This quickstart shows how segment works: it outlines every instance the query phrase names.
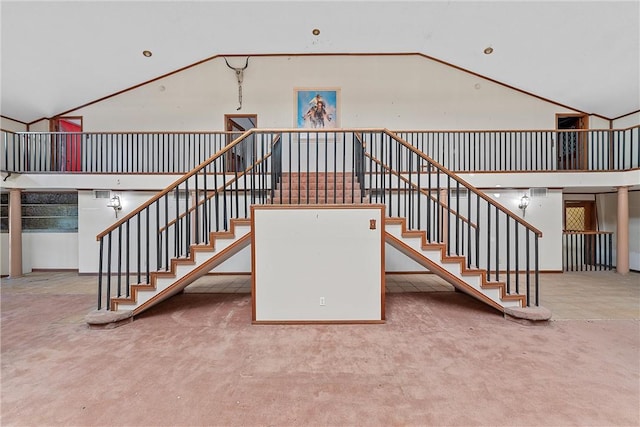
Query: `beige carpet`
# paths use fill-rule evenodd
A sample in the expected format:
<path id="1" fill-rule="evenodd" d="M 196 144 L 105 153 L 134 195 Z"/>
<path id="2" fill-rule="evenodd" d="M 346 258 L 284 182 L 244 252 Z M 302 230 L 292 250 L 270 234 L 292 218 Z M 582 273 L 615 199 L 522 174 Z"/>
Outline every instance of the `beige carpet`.
<path id="1" fill-rule="evenodd" d="M 458 292 L 387 293 L 386 325 L 342 325 L 252 326 L 250 295 L 183 293 L 141 315 L 134 323 L 112 330 L 88 330 L 82 319 L 96 304 L 91 289 L 75 293 L 46 291 L 46 279 L 41 286 L 2 286 L 2 359 L 1 426 L 352 426 L 640 426 L 640 329 L 638 319 L 552 321 L 546 326 L 525 326 L 504 319 L 500 314 Z"/>

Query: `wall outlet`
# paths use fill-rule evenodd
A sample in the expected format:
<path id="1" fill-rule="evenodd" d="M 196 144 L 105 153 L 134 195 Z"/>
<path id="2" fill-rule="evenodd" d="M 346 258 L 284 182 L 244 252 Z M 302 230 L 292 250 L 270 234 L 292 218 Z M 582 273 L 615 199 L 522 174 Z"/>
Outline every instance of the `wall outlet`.
<path id="1" fill-rule="evenodd" d="M 320 306 L 325 306 L 325 297 L 320 297 Z"/>

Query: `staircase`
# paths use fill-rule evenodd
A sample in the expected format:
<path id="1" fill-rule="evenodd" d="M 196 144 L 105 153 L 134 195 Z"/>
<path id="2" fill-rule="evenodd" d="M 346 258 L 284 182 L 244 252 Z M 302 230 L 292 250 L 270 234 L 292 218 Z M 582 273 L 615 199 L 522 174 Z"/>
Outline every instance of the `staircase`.
<path id="1" fill-rule="evenodd" d="M 506 314 L 538 306 L 538 242 L 540 231 L 387 130 L 337 130 L 331 140 L 333 156 L 327 147 L 317 150 L 313 162 L 295 150 L 296 132 L 253 129 L 246 132 L 207 160 L 97 236 L 100 246 L 100 257 L 97 312 L 115 312 L 137 314 L 181 291 L 191 283 L 250 244 L 252 236 L 250 212 L 251 205 L 382 204 L 386 208 L 385 242 L 469 295 Z M 245 168 L 229 172 L 224 161 L 233 149 L 253 154 Z M 128 284 L 135 270 L 140 278 L 141 266 L 147 266 L 146 283 Z M 302 165 L 322 165 L 324 172 L 302 171 Z M 130 247 L 130 243 L 137 234 L 137 244 Z"/>
<path id="2" fill-rule="evenodd" d="M 241 219 L 233 219 L 229 231 L 211 233 L 210 244 L 192 245 L 189 257 L 171 259 L 171 268 L 167 271 L 158 271 L 150 273 L 150 284 L 136 284 L 131 286 L 130 296 L 126 298 L 120 297 L 111 299 L 111 311 L 132 311 L 136 315 L 148 308 L 180 292 L 190 284 L 206 274 L 212 269 L 231 257 L 250 244 L 251 238 L 251 224 L 249 220 Z"/>
<path id="3" fill-rule="evenodd" d="M 272 204 L 359 204 L 368 202 L 364 195 L 359 182 L 351 172 L 320 172 L 316 173 L 304 172 L 287 172 L 282 174 L 280 179 L 273 193 Z"/>
<path id="4" fill-rule="evenodd" d="M 428 243 L 425 231 L 413 231 L 407 230 L 405 218 L 388 218 L 385 222 L 385 241 L 393 247 L 454 286 L 455 288 L 468 294 L 503 312 L 508 308 L 520 308 L 525 306 L 526 298 L 522 295 L 510 295 L 506 293 L 507 285 L 503 282 L 488 282 L 486 270 L 469 268 L 466 266 L 467 258 L 460 256 L 447 256 L 446 251 L 446 245 L 439 243 Z"/>

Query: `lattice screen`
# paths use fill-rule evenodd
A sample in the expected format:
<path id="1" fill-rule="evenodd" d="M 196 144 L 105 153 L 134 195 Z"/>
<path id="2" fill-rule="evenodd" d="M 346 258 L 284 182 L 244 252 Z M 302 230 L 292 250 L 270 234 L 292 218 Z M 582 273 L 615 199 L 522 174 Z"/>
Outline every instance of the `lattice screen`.
<path id="1" fill-rule="evenodd" d="M 566 213 L 565 226 L 565 230 L 576 231 L 585 231 L 585 207 L 567 207 L 565 211 Z"/>

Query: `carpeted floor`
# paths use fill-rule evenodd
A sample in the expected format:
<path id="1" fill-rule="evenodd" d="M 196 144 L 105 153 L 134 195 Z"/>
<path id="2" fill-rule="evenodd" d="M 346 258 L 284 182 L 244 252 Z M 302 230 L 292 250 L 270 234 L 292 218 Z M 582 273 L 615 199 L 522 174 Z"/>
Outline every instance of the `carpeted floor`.
<path id="1" fill-rule="evenodd" d="M 640 422 L 640 326 L 637 315 L 603 320 L 570 319 L 554 320 L 545 325 L 527 326 L 506 320 L 500 314 L 463 294 L 445 290 L 387 293 L 386 325 L 251 325 L 251 296 L 243 293 L 183 293 L 142 314 L 132 323 L 113 330 L 89 330 L 82 319 L 94 307 L 93 278 L 66 277 L 58 273 L 2 281 L 2 356 L 1 425 L 10 426 L 468 426 L 639 426 Z M 619 277 L 609 273 L 591 279 L 613 281 Z M 637 276 L 628 281 L 633 297 Z"/>

